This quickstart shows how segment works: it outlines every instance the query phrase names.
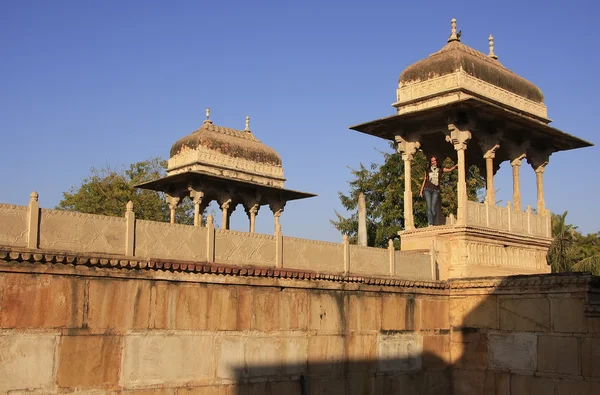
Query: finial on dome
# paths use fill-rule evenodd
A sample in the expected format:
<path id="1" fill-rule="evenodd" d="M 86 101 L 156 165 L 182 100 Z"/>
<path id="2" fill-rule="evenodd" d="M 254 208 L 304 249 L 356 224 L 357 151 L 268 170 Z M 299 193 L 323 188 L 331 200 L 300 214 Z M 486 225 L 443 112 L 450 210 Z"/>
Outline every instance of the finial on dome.
<path id="1" fill-rule="evenodd" d="M 462 32 L 460 31 L 457 32 L 457 26 L 456 22 L 457 22 L 455 18 L 454 17 L 451 21 L 451 34 L 449 38 L 448 37 L 448 42 L 457 41 L 461 42 L 460 41 L 460 39 Z"/>
<path id="2" fill-rule="evenodd" d="M 248 116 L 246 116 L 245 125 L 245 131 L 250 131 L 249 125 L 250 121 L 250 117 Z"/>
<path id="3" fill-rule="evenodd" d="M 206 108 L 206 121 L 205 119 L 204 123 L 212 123 L 212 121 L 210 119 L 210 108 Z"/>
<path id="4" fill-rule="evenodd" d="M 488 39 L 489 41 L 489 54 L 488 56 L 493 59 L 498 59 L 494 52 L 494 39 L 491 33 Z"/>

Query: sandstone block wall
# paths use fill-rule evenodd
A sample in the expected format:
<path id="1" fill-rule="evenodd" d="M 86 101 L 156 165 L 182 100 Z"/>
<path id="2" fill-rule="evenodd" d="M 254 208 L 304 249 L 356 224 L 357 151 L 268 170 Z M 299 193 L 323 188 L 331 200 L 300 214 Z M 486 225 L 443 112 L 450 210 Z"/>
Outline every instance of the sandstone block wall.
<path id="1" fill-rule="evenodd" d="M 381 394 L 413 388 L 419 393 L 446 394 L 450 384 L 450 331 L 446 290 L 434 283 L 395 288 L 335 281 L 299 280 L 263 277 L 254 278 L 213 274 L 200 274 L 94 267 L 66 264 L 25 262 L 5 256 L 0 271 L 0 393 L 170 394 Z"/>
<path id="2" fill-rule="evenodd" d="M 351 277 L 295 278 L 284 273 L 255 273 L 197 272 L 154 267 L 132 268 L 98 264 L 90 257 L 87 264 L 16 252 L 0 254 L 0 393 L 75 394 L 284 394 L 374 394 L 449 395 L 476 394 L 519 395 L 600 394 L 600 317 L 598 280 L 588 275 L 549 275 L 431 282 L 363 280 L 355 283 Z"/>

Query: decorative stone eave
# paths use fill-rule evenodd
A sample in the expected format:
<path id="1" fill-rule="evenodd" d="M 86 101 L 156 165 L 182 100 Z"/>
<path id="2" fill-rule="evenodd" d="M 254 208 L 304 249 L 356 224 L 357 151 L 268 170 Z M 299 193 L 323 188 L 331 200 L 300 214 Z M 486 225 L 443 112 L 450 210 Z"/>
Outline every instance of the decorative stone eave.
<path id="1" fill-rule="evenodd" d="M 446 282 L 405 280 L 391 277 L 374 277 L 317 272 L 299 269 L 295 269 L 249 266 L 242 266 L 203 262 L 195 262 L 166 259 L 138 259 L 114 255 L 90 254 L 79 254 L 70 252 L 43 250 L 33 250 L 0 246 L 0 265 L 5 264 L 28 265 L 32 264 L 45 265 L 68 265 L 74 267 L 81 267 L 103 269 L 110 269 L 118 271 L 139 272 L 160 272 L 204 274 L 238 277 L 265 278 L 330 282 L 342 284 L 352 284 L 372 286 L 442 290 L 449 288 Z"/>

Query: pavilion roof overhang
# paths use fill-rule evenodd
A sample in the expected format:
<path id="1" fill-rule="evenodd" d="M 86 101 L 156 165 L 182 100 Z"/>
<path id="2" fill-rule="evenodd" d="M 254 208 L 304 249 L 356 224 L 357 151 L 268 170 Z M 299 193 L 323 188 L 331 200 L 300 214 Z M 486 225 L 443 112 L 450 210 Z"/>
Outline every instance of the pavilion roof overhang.
<path id="1" fill-rule="evenodd" d="M 425 134 L 433 128 L 437 128 L 441 131 L 451 118 L 461 111 L 475 115 L 476 119 L 491 123 L 495 123 L 512 132 L 513 136 L 519 134 L 526 140 L 535 140 L 550 148 L 553 152 L 593 146 L 591 143 L 552 127 L 544 122 L 522 114 L 518 112 L 476 97 L 469 97 L 459 101 L 418 111 L 395 115 L 356 125 L 350 127 L 350 129 L 374 136 L 393 141 L 396 135 L 405 136 L 410 133 L 419 134 Z"/>
<path id="2" fill-rule="evenodd" d="M 168 176 L 155 180 L 135 185 L 138 188 L 152 190 L 171 194 L 189 190 L 189 186 L 205 187 L 213 191 L 225 191 L 232 190 L 241 195 L 245 194 L 252 195 L 258 194 L 262 197 L 261 201 L 267 202 L 271 200 L 287 202 L 288 201 L 314 197 L 318 195 L 310 193 L 275 187 L 257 183 L 229 178 L 197 171 L 189 171 Z"/>

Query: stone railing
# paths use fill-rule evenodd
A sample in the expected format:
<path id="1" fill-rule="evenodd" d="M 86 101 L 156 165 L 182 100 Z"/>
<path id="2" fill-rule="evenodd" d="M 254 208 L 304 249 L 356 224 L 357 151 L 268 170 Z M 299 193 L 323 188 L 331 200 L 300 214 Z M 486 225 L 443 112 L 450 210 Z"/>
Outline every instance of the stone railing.
<path id="1" fill-rule="evenodd" d="M 481 227 L 521 234 L 543 237 L 551 237 L 551 217 L 549 213 L 542 215 L 532 213 L 530 205 L 525 212 L 513 209 L 509 201 L 506 207 L 501 207 L 472 201 L 468 201 L 467 206 L 467 226 Z"/>
<path id="2" fill-rule="evenodd" d="M 407 253 L 395 251 L 392 244 L 386 249 L 350 245 L 345 236 L 342 243 L 333 243 L 289 237 L 284 237 L 280 231 L 272 235 L 242 232 L 215 228 L 211 216 L 206 227 L 201 227 L 135 219 L 132 203 L 128 204 L 124 217 L 103 216 L 58 210 L 40 209 L 36 195 L 32 194 L 29 206 L 20 206 L 0 204 L 0 246 L 78 253 L 91 253 L 117 255 L 147 259 L 166 259 L 196 262 L 205 262 L 262 267 L 301 269 L 329 273 L 389 276 L 418 280 L 434 280 L 431 257 L 428 251 Z"/>

